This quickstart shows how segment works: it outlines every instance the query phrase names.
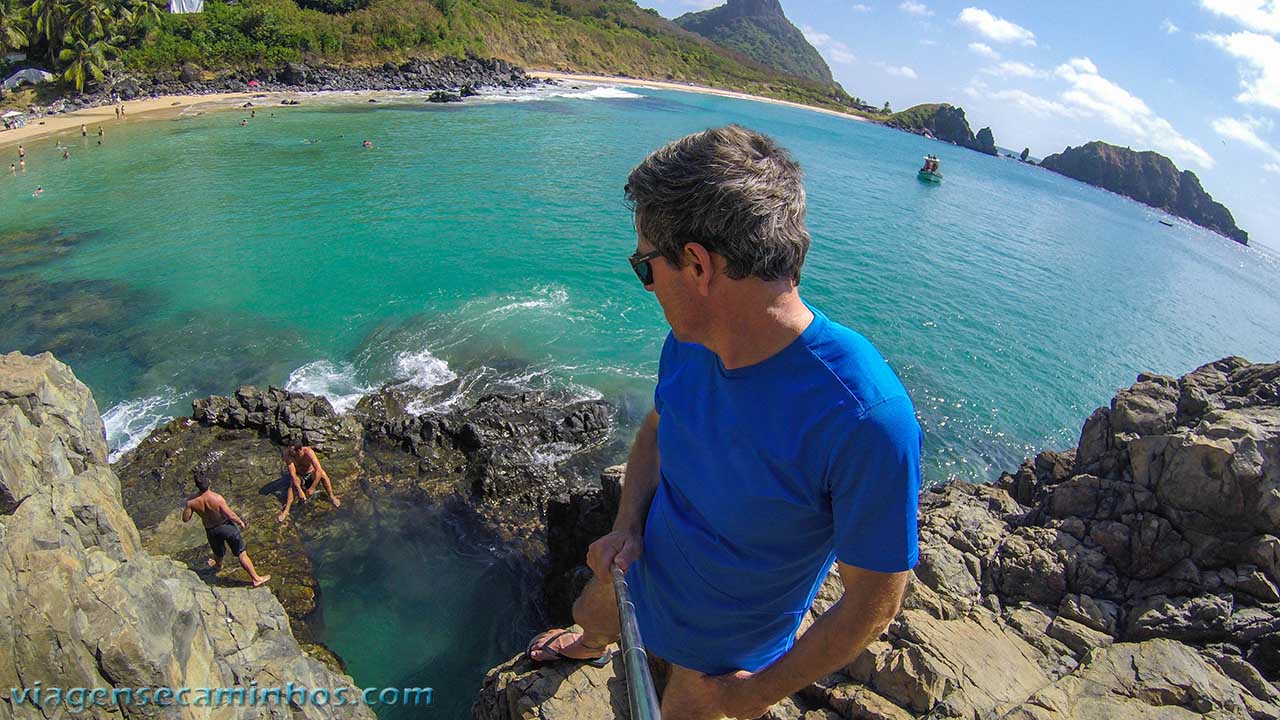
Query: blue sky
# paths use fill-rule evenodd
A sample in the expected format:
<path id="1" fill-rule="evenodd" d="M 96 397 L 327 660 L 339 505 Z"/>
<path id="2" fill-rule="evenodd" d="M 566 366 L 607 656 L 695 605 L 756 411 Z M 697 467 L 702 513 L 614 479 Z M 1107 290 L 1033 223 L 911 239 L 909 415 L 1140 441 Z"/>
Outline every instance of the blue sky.
<path id="1" fill-rule="evenodd" d="M 924 102 L 950 102 L 964 107 L 974 129 L 991 125 L 998 145 L 1016 150 L 1028 146 L 1037 158 L 1094 139 L 1163 153 L 1199 176 L 1207 191 L 1229 207 L 1252 241 L 1280 250 L 1280 0 L 1094 1 L 1063 3 L 987 0 L 783 0 L 784 11 L 825 57 L 837 80 L 852 94 L 878 106 L 888 99 L 896 110 Z M 716 0 L 639 0 L 668 17 L 721 4 Z"/>

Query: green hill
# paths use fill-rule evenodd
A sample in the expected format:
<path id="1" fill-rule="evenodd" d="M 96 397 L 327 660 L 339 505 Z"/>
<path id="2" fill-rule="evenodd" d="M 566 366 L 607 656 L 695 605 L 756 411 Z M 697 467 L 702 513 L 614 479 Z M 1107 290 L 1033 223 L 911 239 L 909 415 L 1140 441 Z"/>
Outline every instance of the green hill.
<path id="1" fill-rule="evenodd" d="M 205 71 L 247 70 L 295 61 L 369 67 L 416 57 L 495 57 L 528 68 L 605 74 L 689 82 L 847 111 L 854 99 L 834 84 L 785 74 L 691 32 L 629 0 L 207 0 L 203 14 L 171 15 L 149 0 L 50 0 L 44 5 L 28 0 L 0 0 L 6 6 L 5 22 L 27 23 L 21 46 L 59 74 L 70 67 L 63 50 L 76 49 L 86 88 L 102 77 L 94 69 L 149 73 L 192 65 Z M 106 30 L 69 20 L 97 12 Z M 42 22 L 62 25 L 49 32 L 35 32 L 37 11 L 45 11 Z M 97 45 L 103 56 L 77 50 Z M 47 15 L 54 2 L 58 13 Z M 0 45 L 17 45 L 0 38 Z"/>
<path id="2" fill-rule="evenodd" d="M 705 11 L 688 13 L 675 19 L 677 25 L 745 55 L 770 68 L 821 83 L 834 84 L 832 73 L 818 51 L 807 41 L 802 32 L 787 19 L 778 0 L 728 0 L 726 4 Z"/>

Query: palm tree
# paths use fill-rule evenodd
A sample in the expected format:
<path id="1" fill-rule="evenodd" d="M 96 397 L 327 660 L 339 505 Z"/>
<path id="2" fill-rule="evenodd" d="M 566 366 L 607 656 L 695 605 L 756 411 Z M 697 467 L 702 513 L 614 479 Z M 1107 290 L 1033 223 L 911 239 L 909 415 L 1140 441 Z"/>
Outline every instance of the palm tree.
<path id="1" fill-rule="evenodd" d="M 0 0 L 0 52 L 21 49 L 27 45 L 27 18 L 23 8 L 10 0 Z"/>
<path id="2" fill-rule="evenodd" d="M 71 0 L 67 17 L 67 26 L 69 30 L 73 29 L 79 36 L 87 38 L 97 38 L 106 37 L 112 31 L 118 15 L 122 12 L 127 13 L 127 9 L 120 6 L 116 0 Z"/>
<path id="3" fill-rule="evenodd" d="M 58 56 L 58 52 L 63 44 L 65 35 L 68 29 L 67 24 L 68 8 L 63 0 L 33 0 L 28 12 L 36 37 L 45 41 L 48 60 L 52 64 Z"/>
<path id="4" fill-rule="evenodd" d="M 99 38 L 88 40 L 83 37 L 69 37 L 69 46 L 61 51 L 58 59 L 66 65 L 63 75 L 65 81 L 73 84 L 77 92 L 82 92 L 87 80 L 91 78 L 94 82 L 100 81 L 104 76 L 109 60 L 119 54 L 118 44 L 123 42 L 123 37 Z"/>
<path id="5" fill-rule="evenodd" d="M 126 8 L 130 14 L 135 28 L 149 22 L 159 22 L 163 16 L 167 6 L 148 0 L 130 0 Z"/>

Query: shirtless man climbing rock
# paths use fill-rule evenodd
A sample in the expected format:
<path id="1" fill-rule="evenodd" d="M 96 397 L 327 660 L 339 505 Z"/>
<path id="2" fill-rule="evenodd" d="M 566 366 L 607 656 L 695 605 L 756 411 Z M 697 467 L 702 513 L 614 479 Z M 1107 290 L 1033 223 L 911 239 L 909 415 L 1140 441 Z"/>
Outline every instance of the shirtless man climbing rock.
<path id="1" fill-rule="evenodd" d="M 297 439 L 292 439 L 282 452 L 284 465 L 283 476 L 287 479 L 289 487 L 285 506 L 277 517 L 277 522 L 283 522 L 288 516 L 295 498 L 302 501 L 314 496 L 316 485 L 323 481 L 325 490 L 336 508 L 342 505 L 332 488 L 330 478 L 322 467 L 316 453 L 311 447 L 304 445 Z M 308 484 L 304 492 L 303 480 Z"/>
<path id="2" fill-rule="evenodd" d="M 223 497 L 211 491 L 207 472 L 195 472 L 195 484 L 199 493 L 184 504 L 183 523 L 187 522 L 195 515 L 201 516 L 213 557 L 208 560 L 208 565 L 216 572 L 221 570 L 223 556 L 228 545 L 249 576 L 254 588 L 258 587 L 270 581 L 271 575 L 258 575 L 250 558 L 246 552 L 240 529 L 247 527 L 246 523 L 232 511 Z"/>

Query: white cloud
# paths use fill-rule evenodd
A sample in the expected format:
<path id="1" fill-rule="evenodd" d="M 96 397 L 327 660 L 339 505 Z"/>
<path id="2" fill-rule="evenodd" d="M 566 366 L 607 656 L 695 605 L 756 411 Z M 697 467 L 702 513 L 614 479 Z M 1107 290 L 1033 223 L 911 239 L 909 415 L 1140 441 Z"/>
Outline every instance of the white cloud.
<path id="1" fill-rule="evenodd" d="M 997 65 L 985 68 L 981 72 L 999 77 L 1040 78 L 1047 77 L 1047 73 L 1038 69 L 1033 65 L 1016 61 L 1005 61 Z"/>
<path id="2" fill-rule="evenodd" d="M 1280 3 L 1275 0 L 1201 0 L 1201 6 L 1209 11 L 1232 19 L 1249 29 L 1270 34 L 1280 34 Z"/>
<path id="3" fill-rule="evenodd" d="M 833 62 L 843 64 L 853 64 L 857 58 L 846 44 L 834 39 L 831 35 L 824 33 L 806 25 L 802 25 L 801 30 L 806 39 L 816 48 L 823 52 L 826 57 Z"/>
<path id="4" fill-rule="evenodd" d="M 920 2 L 913 0 L 905 0 L 899 4 L 899 9 L 907 13 L 923 17 L 933 16 L 934 12 L 926 5 Z"/>
<path id="5" fill-rule="evenodd" d="M 870 7 L 864 4 L 860 3 L 855 3 L 849 8 L 855 12 L 864 13 L 872 11 Z"/>
<path id="6" fill-rule="evenodd" d="M 996 60 L 1000 59 L 1001 55 L 987 44 L 975 42 L 969 44 L 968 47 L 971 51 L 981 56 Z"/>
<path id="7" fill-rule="evenodd" d="M 1068 83 L 1069 88 L 1060 95 L 1065 105 L 1082 114 L 1096 116 L 1139 142 L 1172 156 L 1184 165 L 1189 162 L 1205 169 L 1211 169 L 1216 162 L 1202 147 L 1182 135 L 1166 120 L 1158 115 L 1142 100 L 1099 74 L 1097 66 L 1087 58 L 1075 58 L 1055 69 L 1056 75 Z"/>
<path id="8" fill-rule="evenodd" d="M 1166 33 L 1171 35 L 1179 32 L 1180 28 L 1169 19 L 1165 18 L 1161 24 L 1161 29 Z"/>
<path id="9" fill-rule="evenodd" d="M 1266 163 L 1263 167 L 1266 171 L 1280 175 L 1280 163 Z"/>
<path id="10" fill-rule="evenodd" d="M 1266 155 L 1275 161 L 1280 162 L 1280 150 L 1259 135 L 1258 131 L 1269 132 L 1273 127 L 1273 122 L 1264 118 L 1247 117 L 1242 120 L 1229 117 L 1214 119 L 1212 123 L 1213 130 L 1225 138 L 1238 141 L 1253 149 Z"/>
<path id="11" fill-rule="evenodd" d="M 1228 35 L 1212 34 L 1199 36 L 1212 42 L 1241 61 L 1239 68 L 1243 92 L 1235 99 L 1242 103 L 1252 103 L 1280 109 L 1280 42 L 1270 36 L 1249 32 L 1239 32 Z"/>
<path id="12" fill-rule="evenodd" d="M 1079 115 L 1078 111 L 1053 100 L 1041 97 L 1016 89 L 1008 89 L 988 93 L 988 97 L 1000 101 L 1014 104 L 1030 114 L 1040 117 L 1067 117 Z"/>
<path id="13" fill-rule="evenodd" d="M 958 17 L 960 23 L 968 26 L 985 37 L 993 41 L 1003 43 L 1017 42 L 1027 46 L 1036 46 L 1035 35 L 1031 31 L 1007 20 L 996 16 L 984 9 L 969 7 L 963 9 Z"/>
<path id="14" fill-rule="evenodd" d="M 882 62 L 876 62 L 875 64 L 889 74 L 898 77 L 910 79 L 916 79 L 918 76 L 915 70 L 908 66 L 898 66 Z"/>

